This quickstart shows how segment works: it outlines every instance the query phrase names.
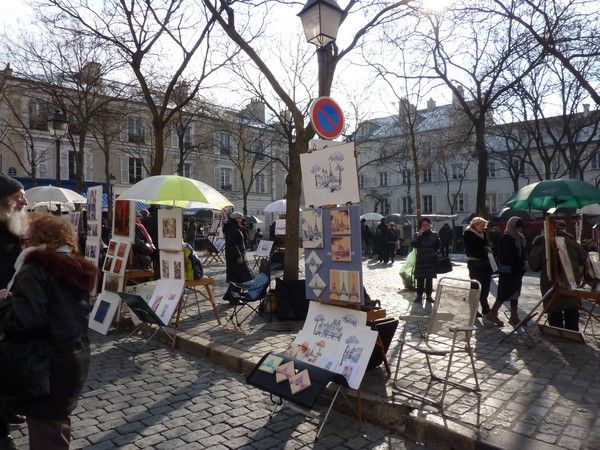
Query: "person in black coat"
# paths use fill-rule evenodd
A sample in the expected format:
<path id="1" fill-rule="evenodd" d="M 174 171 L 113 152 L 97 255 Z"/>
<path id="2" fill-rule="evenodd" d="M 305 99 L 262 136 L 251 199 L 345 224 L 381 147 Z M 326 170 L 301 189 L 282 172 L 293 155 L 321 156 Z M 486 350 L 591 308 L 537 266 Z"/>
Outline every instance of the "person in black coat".
<path id="1" fill-rule="evenodd" d="M 453 238 L 453 233 L 451 228 L 448 223 L 445 223 L 440 229 L 438 233 L 439 238 L 441 243 L 441 251 L 444 256 L 450 256 L 450 249 Z"/>
<path id="2" fill-rule="evenodd" d="M 433 303 L 432 292 L 432 280 L 437 277 L 436 264 L 437 266 L 437 251 L 441 245 L 437 234 L 431 230 L 431 222 L 429 218 L 423 217 L 419 222 L 419 231 L 415 238 L 411 241 L 411 245 L 417 250 L 415 263 L 414 276 L 417 282 L 417 296 L 414 301 L 416 303 L 421 303 L 423 299 L 423 293 L 425 292 L 427 302 Z"/>
<path id="3" fill-rule="evenodd" d="M 233 212 L 230 216 L 229 220 L 223 225 L 223 231 L 225 238 L 226 279 L 227 282 L 242 283 L 254 279 L 247 265 L 246 256 L 246 251 L 243 234 L 241 230 L 241 222 L 244 216 L 239 212 Z"/>
<path id="4" fill-rule="evenodd" d="M 515 215 L 508 220 L 505 232 L 499 240 L 497 252 L 498 258 L 497 262 L 499 275 L 497 297 L 495 302 L 489 313 L 486 317 L 489 321 L 500 327 L 505 326 L 498 316 L 498 312 L 501 305 L 506 301 L 510 301 L 510 313 L 509 324 L 516 326 L 520 321 L 518 314 L 518 301 L 521 291 L 523 277 L 526 271 L 527 250 L 525 237 L 523 236 L 522 231 L 525 226 L 524 221 Z"/>
<path id="5" fill-rule="evenodd" d="M 485 229 L 487 225 L 487 220 L 481 217 L 476 217 L 471 220 L 470 224 L 466 229 L 463 236 L 465 248 L 465 253 L 467 257 L 467 265 L 469 272 L 470 279 L 479 281 L 481 288 L 480 296 L 481 314 L 486 315 L 491 311 L 488 302 L 488 298 L 491 280 L 493 272 L 490 262 L 488 254 L 491 250 L 489 246 L 489 241 Z"/>
<path id="6" fill-rule="evenodd" d="M 39 450 L 68 449 L 71 429 L 69 416 L 75 408 L 89 370 L 90 352 L 88 336 L 89 294 L 95 282 L 96 266 L 77 254 L 77 238 L 71 225 L 66 219 L 48 214 L 33 214 L 24 243 L 25 249 L 15 264 L 17 271 L 0 300 L 0 333 L 4 338 L 0 343 L 3 355 L 10 351 L 23 353 L 22 347 L 32 342 L 39 343 L 49 359 L 49 366 L 35 365 L 36 369 L 41 370 L 27 387 L 27 392 L 13 392 L 10 398 L 0 398 L 7 411 L 24 414 L 27 418 L 30 449 Z"/>

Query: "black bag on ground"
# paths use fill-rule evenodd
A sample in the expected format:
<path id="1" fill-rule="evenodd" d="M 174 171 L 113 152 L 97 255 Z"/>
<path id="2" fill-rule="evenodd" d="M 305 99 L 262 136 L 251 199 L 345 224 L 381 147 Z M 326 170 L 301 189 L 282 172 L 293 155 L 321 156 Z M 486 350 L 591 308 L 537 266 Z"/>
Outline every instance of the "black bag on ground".
<path id="1" fill-rule="evenodd" d="M 437 274 L 441 274 L 448 273 L 452 271 L 452 264 L 450 259 L 449 256 L 441 255 L 443 254 L 438 254 L 437 256 L 436 267 L 436 272 Z"/>
<path id="2" fill-rule="evenodd" d="M 275 293 L 277 300 L 277 320 L 305 320 L 308 312 L 308 308 L 310 301 L 306 299 L 305 290 L 305 280 L 283 280 L 276 277 Z"/>
<path id="3" fill-rule="evenodd" d="M 17 398 L 37 398 L 50 394 L 50 347 L 46 340 L 41 339 L 28 342 L 20 342 L 0 341 L 0 397 Z"/>

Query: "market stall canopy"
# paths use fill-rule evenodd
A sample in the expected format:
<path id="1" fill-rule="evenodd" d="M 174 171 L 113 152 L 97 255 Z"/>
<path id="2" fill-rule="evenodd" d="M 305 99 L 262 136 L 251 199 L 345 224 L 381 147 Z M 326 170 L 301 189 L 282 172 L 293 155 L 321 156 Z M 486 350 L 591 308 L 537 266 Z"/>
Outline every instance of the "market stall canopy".
<path id="1" fill-rule="evenodd" d="M 384 216 L 378 213 L 374 212 L 369 212 L 360 216 L 360 219 L 373 220 L 377 221 L 382 219 Z"/>
<path id="2" fill-rule="evenodd" d="M 130 200 L 141 201 L 152 204 L 157 204 L 173 206 L 184 208 L 206 207 L 219 210 L 233 205 L 229 200 L 218 191 L 212 187 L 199 181 L 188 178 L 175 175 L 159 175 L 146 178 L 132 186 L 121 194 L 118 198 L 120 200 Z M 204 206 L 190 206 L 195 203 L 196 205 L 201 204 Z"/>
<path id="3" fill-rule="evenodd" d="M 510 208 L 515 208 L 534 209 L 542 211 L 547 211 L 552 208 L 580 208 L 589 204 L 600 203 L 600 190 L 592 185 L 583 181 L 574 179 L 556 179 L 552 180 L 544 180 L 525 186 L 514 193 L 503 203 Z"/>
<path id="4" fill-rule="evenodd" d="M 45 202 L 66 203 L 86 203 L 86 198 L 72 190 L 50 185 L 48 186 L 42 186 L 34 187 L 25 191 L 25 197 L 29 203 L 33 204 Z"/>
<path id="5" fill-rule="evenodd" d="M 286 199 L 281 199 L 271 203 L 264 208 L 264 212 L 273 213 L 285 214 L 286 212 L 287 203 Z"/>
<path id="6" fill-rule="evenodd" d="M 577 209 L 576 213 L 578 214 L 587 215 L 600 215 L 600 204 L 596 203 L 592 204 L 589 204 L 581 208 Z"/>

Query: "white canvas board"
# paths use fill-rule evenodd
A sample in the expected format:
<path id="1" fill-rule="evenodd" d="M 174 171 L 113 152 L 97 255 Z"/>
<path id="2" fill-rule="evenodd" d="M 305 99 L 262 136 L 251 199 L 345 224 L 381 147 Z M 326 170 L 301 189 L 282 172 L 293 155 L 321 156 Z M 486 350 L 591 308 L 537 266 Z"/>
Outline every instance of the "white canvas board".
<path id="1" fill-rule="evenodd" d="M 362 326 L 366 326 L 367 317 L 367 313 L 363 311 L 348 309 L 348 308 L 314 302 L 310 302 L 306 320 L 303 328 L 319 321 L 325 323 L 332 322 L 336 319 L 340 319 L 343 325 L 353 327 Z"/>
<path id="2" fill-rule="evenodd" d="M 213 243 L 213 244 L 216 249 L 218 253 L 221 253 L 223 250 L 225 246 L 225 239 L 221 238 L 217 238 Z"/>
<path id="3" fill-rule="evenodd" d="M 81 219 L 81 212 L 79 211 L 73 211 L 68 213 L 68 219 L 76 233 L 78 233 Z"/>
<path id="4" fill-rule="evenodd" d="M 183 294 L 184 286 L 184 280 L 166 279 L 162 279 L 157 282 L 152 295 L 148 301 L 150 307 L 165 325 L 169 324 L 175 312 Z"/>
<path id="5" fill-rule="evenodd" d="M 131 242 L 120 239 L 112 239 L 109 244 L 102 269 L 104 273 L 112 273 L 117 275 L 123 277 L 128 263 L 129 253 L 131 250 Z"/>
<path id="6" fill-rule="evenodd" d="M 378 332 L 366 327 L 356 327 L 350 335 L 345 335 L 343 340 L 338 347 L 338 351 L 343 350 L 339 366 L 335 368 L 334 372 L 342 374 L 346 379 L 351 388 L 358 389 L 364 376 L 378 336 Z"/>
<path id="7" fill-rule="evenodd" d="M 286 233 L 286 220 L 284 219 L 278 219 L 279 220 L 276 220 L 275 233 L 276 237 L 278 235 L 285 235 Z"/>
<path id="8" fill-rule="evenodd" d="M 323 210 L 319 209 L 313 210 L 303 210 L 301 213 L 301 229 L 303 245 L 304 249 L 311 248 L 323 248 L 323 223 L 322 216 Z"/>
<path id="9" fill-rule="evenodd" d="M 183 231 L 182 212 L 181 208 L 162 208 L 158 210 L 158 237 L 159 243 L 158 248 L 166 250 L 174 250 L 181 251 L 183 243 Z"/>
<path id="10" fill-rule="evenodd" d="M 267 258 L 270 256 L 273 244 L 273 241 L 267 240 L 260 240 L 256 251 L 255 254 L 256 257 L 262 257 Z"/>
<path id="11" fill-rule="evenodd" d="M 103 275 L 103 287 L 102 292 L 108 292 L 115 293 L 123 291 L 124 280 L 124 276 L 120 276 L 111 272 L 105 272 Z"/>
<path id="12" fill-rule="evenodd" d="M 120 297 L 116 293 L 106 292 L 102 292 L 97 297 L 88 321 L 89 328 L 102 334 L 106 335 L 118 309 L 121 301 Z"/>
<path id="13" fill-rule="evenodd" d="M 300 155 L 301 161 L 302 181 L 305 204 L 317 206 L 328 204 L 344 204 L 348 202 L 356 203 L 360 201 L 354 143 L 345 144 L 330 147 Z"/>
<path id="14" fill-rule="evenodd" d="M 555 239 L 556 246 L 558 250 L 559 256 L 562 266 L 563 270 L 568 282 L 571 289 L 577 289 L 577 284 L 574 272 L 568 253 L 566 246 L 565 239 L 563 236 L 557 236 Z"/>
<path id="15" fill-rule="evenodd" d="M 184 257 L 183 252 L 169 252 L 164 250 L 160 250 L 160 271 L 161 279 L 169 279 L 182 280 L 185 278 Z"/>
<path id="16" fill-rule="evenodd" d="M 102 207 L 103 187 L 100 185 L 88 188 L 87 195 L 87 201 L 86 205 L 87 215 L 86 219 L 88 223 L 97 222 L 101 222 Z"/>

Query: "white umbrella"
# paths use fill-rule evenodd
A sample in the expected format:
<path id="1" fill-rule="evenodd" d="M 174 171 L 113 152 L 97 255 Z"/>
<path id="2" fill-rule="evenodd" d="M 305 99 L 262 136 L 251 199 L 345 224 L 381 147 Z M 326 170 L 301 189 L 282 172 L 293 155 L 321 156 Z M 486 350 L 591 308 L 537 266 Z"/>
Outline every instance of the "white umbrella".
<path id="1" fill-rule="evenodd" d="M 264 212 L 273 213 L 285 214 L 286 212 L 287 203 L 286 199 L 281 199 L 271 203 L 264 208 Z"/>
<path id="2" fill-rule="evenodd" d="M 577 209 L 576 213 L 578 214 L 595 215 L 600 215 L 600 204 L 596 203 L 594 204 L 590 204 L 586 205 L 581 208 Z"/>
<path id="3" fill-rule="evenodd" d="M 159 175 L 146 178 L 132 186 L 119 196 L 119 200 L 131 200 L 140 201 L 153 204 L 159 204 L 175 206 L 186 208 L 207 207 L 213 209 L 222 209 L 233 205 L 229 200 L 218 191 L 212 187 L 202 182 L 188 178 L 175 175 Z"/>
<path id="4" fill-rule="evenodd" d="M 36 203 L 50 202 L 65 203 L 87 203 L 86 198 L 74 191 L 64 188 L 50 185 L 48 186 L 40 186 L 31 188 L 25 192 L 25 197 L 29 203 L 33 204 Z"/>
<path id="5" fill-rule="evenodd" d="M 369 212 L 360 216 L 360 219 L 373 220 L 378 221 L 376 220 L 381 220 L 384 216 L 378 213 L 374 212 Z"/>

